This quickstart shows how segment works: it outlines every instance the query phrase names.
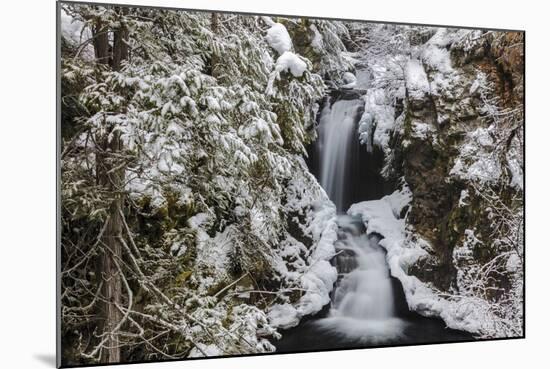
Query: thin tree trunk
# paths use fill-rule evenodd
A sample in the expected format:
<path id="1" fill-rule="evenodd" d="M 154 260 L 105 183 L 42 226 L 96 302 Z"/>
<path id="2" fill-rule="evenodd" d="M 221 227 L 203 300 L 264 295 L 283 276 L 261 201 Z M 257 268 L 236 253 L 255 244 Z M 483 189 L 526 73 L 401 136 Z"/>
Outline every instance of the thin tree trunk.
<path id="1" fill-rule="evenodd" d="M 211 75 L 216 78 L 219 76 L 219 69 L 220 65 L 219 64 L 220 62 L 218 56 L 214 53 L 216 52 L 212 52 L 211 57 Z M 219 17 L 218 13 L 213 12 L 211 16 L 211 26 L 212 34 L 213 32 L 215 38 L 218 37 L 220 24 L 219 26 Z"/>
<path id="2" fill-rule="evenodd" d="M 101 242 L 104 251 L 100 254 L 99 266 L 103 284 L 101 294 L 103 298 L 101 309 L 101 317 L 100 332 L 108 335 L 101 352 L 100 363 L 116 363 L 121 361 L 121 353 L 118 332 L 113 331 L 123 316 L 117 306 L 122 306 L 122 285 L 119 267 L 117 265 L 123 257 L 122 246 L 120 239 L 123 233 L 123 220 L 121 215 L 124 202 L 123 192 L 125 168 L 120 166 L 118 158 L 123 148 L 122 142 L 118 132 L 108 132 L 98 139 L 100 149 L 96 157 L 97 182 L 109 193 L 113 195 L 113 200 L 109 208 L 107 224 Z M 109 54 L 108 34 L 106 29 L 102 31 L 100 21 L 95 28 L 104 34 L 97 35 L 94 43 L 97 61 L 103 64 L 110 64 L 114 70 L 119 70 L 123 61 L 128 58 L 128 47 L 126 43 L 128 36 L 128 30 L 123 26 L 113 31 L 114 37 L 113 41 L 112 58 Z"/>
<path id="3" fill-rule="evenodd" d="M 121 306 L 122 298 L 122 286 L 118 268 L 114 261 L 122 259 L 122 246 L 119 238 L 122 234 L 122 227 L 123 223 L 120 214 L 123 204 L 122 196 L 118 193 L 112 203 L 109 212 L 109 217 L 102 241 L 104 249 L 104 251 L 101 255 L 100 264 L 103 282 L 102 293 L 104 300 L 102 311 L 104 315 L 103 317 L 102 332 L 107 333 L 108 337 L 104 348 L 101 353 L 101 362 L 110 363 L 120 362 L 120 351 L 118 333 L 113 331 L 116 326 L 122 317 L 121 313 L 116 306 Z M 108 174 L 104 170 L 100 178 L 101 184 L 107 187 L 109 192 L 114 193 L 120 192 L 123 179 L 123 174 L 120 170 Z M 120 139 L 117 137 L 112 139 L 111 146 L 112 152 L 120 151 Z M 111 166 L 106 164 L 103 168 L 107 169 Z M 106 163 L 112 162 L 107 158 Z"/>
<path id="4" fill-rule="evenodd" d="M 128 53 L 129 49 L 127 44 L 128 38 L 128 30 L 123 24 L 120 28 L 114 31 L 113 56 L 112 66 L 114 70 L 120 70 L 122 61 L 127 60 L 128 58 Z M 122 8 L 121 12 L 124 16 L 128 12 L 128 8 Z"/>
<path id="5" fill-rule="evenodd" d="M 109 52 L 108 31 L 101 20 L 97 20 L 93 28 L 93 42 L 95 54 L 96 62 L 102 64 L 109 64 Z"/>

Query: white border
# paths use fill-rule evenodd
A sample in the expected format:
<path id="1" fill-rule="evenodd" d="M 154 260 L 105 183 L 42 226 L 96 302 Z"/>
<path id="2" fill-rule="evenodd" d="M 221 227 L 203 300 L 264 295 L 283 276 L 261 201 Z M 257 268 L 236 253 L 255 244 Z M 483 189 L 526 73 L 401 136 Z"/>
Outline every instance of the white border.
<path id="1" fill-rule="evenodd" d="M 550 259 L 546 228 L 548 215 L 548 167 L 546 151 L 550 125 L 547 109 L 549 92 L 548 12 L 542 2 L 464 0 L 448 3 L 442 1 L 400 0 L 371 2 L 352 0 L 332 2 L 284 0 L 269 2 L 238 0 L 147 0 L 119 1 L 119 3 L 286 14 L 387 21 L 523 29 L 527 30 L 527 231 L 527 340 L 520 340 L 346 351 L 335 352 L 134 365 L 128 368 L 152 367 L 197 369 L 234 367 L 243 368 L 336 368 L 344 366 L 422 368 L 515 368 L 548 360 L 543 359 L 548 340 L 547 310 L 549 306 L 546 266 Z M 55 172 L 55 4 L 53 0 L 13 0 L 4 3 L 0 28 L 2 47 L 0 82 L 2 89 L 0 144 L 1 175 L 0 202 L 1 229 L 0 236 L 0 275 L 2 297 L 0 305 L 1 368 L 34 368 L 54 366 L 55 344 Z"/>

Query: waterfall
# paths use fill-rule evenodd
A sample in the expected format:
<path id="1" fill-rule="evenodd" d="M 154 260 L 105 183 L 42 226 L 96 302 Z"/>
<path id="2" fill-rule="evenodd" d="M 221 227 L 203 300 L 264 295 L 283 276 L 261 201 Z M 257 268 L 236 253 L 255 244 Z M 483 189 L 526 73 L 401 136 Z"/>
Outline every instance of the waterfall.
<path id="1" fill-rule="evenodd" d="M 364 102 L 355 94 L 344 91 L 333 91 L 331 97 L 327 98 L 319 115 L 318 138 L 314 145 L 308 148 L 310 168 L 337 208 L 338 238 L 335 244 L 337 253 L 332 260 L 338 271 L 338 278 L 331 295 L 331 304 L 314 317 L 283 333 L 282 339 L 273 343 L 279 352 L 291 352 L 312 350 L 359 347 L 405 343 L 417 343 L 471 340 L 471 335 L 448 329 L 443 321 L 426 318 L 409 312 L 404 292 L 400 284 L 390 276 L 384 249 L 379 245 L 380 239 L 376 234 L 368 234 L 362 219 L 343 214 L 351 204 L 367 200 L 379 199 L 394 190 L 385 190 L 386 183 L 380 174 L 383 164 L 384 154 L 374 146 L 368 152 L 366 146 L 359 143 L 358 121 L 363 112 Z M 336 100 L 332 105 L 330 99 Z"/>
<path id="2" fill-rule="evenodd" d="M 394 299 L 392 285 L 384 251 L 378 244 L 379 238 L 373 235 L 366 235 L 362 220 L 341 214 L 338 218 L 339 230 L 339 238 L 335 245 L 339 253 L 335 260 L 336 266 L 341 277 L 333 294 L 331 318 L 338 320 L 346 326 L 341 320 L 354 321 L 355 328 L 366 322 L 370 323 L 390 320 L 395 317 Z M 321 113 L 319 124 L 320 133 L 318 143 L 318 149 L 320 160 L 320 182 L 330 198 L 335 204 L 338 212 L 342 214 L 345 202 L 344 195 L 351 190 L 351 170 L 358 167 L 354 166 L 356 159 L 353 154 L 359 137 L 356 128 L 357 119 L 364 101 L 358 99 L 352 100 L 339 100 L 332 104 L 326 104 Z"/>
<path id="3" fill-rule="evenodd" d="M 340 274 L 339 280 L 333 294 L 333 301 L 329 317 L 318 321 L 317 324 L 323 329 L 358 340 L 374 343 L 383 342 L 400 337 L 403 333 L 405 322 L 397 317 L 394 302 L 394 294 L 388 266 L 385 259 L 385 252 L 379 245 L 380 238 L 375 235 L 366 235 L 362 220 L 346 215 L 340 215 L 338 219 L 339 229 L 339 238 L 335 246 L 339 253 L 335 259 L 336 266 Z"/>
<path id="4" fill-rule="evenodd" d="M 320 183 L 327 193 L 329 197 L 335 204 L 338 212 L 342 212 L 345 202 L 346 181 L 349 175 L 349 168 L 350 162 L 349 157 L 354 147 L 353 142 L 357 140 L 356 124 L 359 112 L 365 104 L 362 100 L 356 99 L 354 100 L 341 100 L 337 101 L 333 104 L 327 103 L 321 113 L 319 124 L 320 135 L 317 141 L 317 149 L 320 154 Z"/>
<path id="5" fill-rule="evenodd" d="M 317 322 L 323 327 L 342 334 L 365 337 L 372 341 L 388 339 L 402 332 L 402 321 L 396 317 L 393 290 L 384 250 L 378 244 L 379 240 L 377 236 L 366 234 L 362 220 L 345 215 L 338 215 L 339 238 L 335 245 L 339 253 L 335 261 L 340 277 L 334 292 L 330 316 Z M 320 133 L 317 148 L 319 154 L 320 182 L 340 214 L 345 211 L 344 206 L 349 204 L 349 198 L 344 197 L 353 189 L 353 171 L 358 169 L 356 151 L 358 144 L 357 122 L 364 104 L 361 99 L 344 99 L 325 104 L 321 114 L 319 124 Z"/>
<path id="6" fill-rule="evenodd" d="M 334 315 L 359 319 L 385 319 L 393 317 L 395 313 L 393 291 L 388 268 L 386 264 L 384 252 L 378 244 L 379 238 L 375 236 L 368 236 L 364 233 L 360 235 L 345 234 L 345 238 L 336 248 L 352 251 L 355 255 L 357 267 L 344 276 L 335 291 L 334 306 Z"/>
<path id="7" fill-rule="evenodd" d="M 384 250 L 378 245 L 379 237 L 372 235 L 367 235 L 362 220 L 339 214 L 339 238 L 335 245 L 338 253 L 334 260 L 339 273 L 339 278 L 332 297 L 332 304 L 329 316 L 316 322 L 321 329 L 330 331 L 335 334 L 371 342 L 383 342 L 397 337 L 403 332 L 404 326 L 403 320 L 397 318 L 394 303 L 394 293 Z M 336 206 L 338 213 L 342 214 L 353 200 L 358 200 L 354 194 L 357 185 L 365 187 L 378 179 L 374 175 L 358 182 L 358 174 L 365 172 L 369 165 L 368 160 L 373 158 L 372 152 L 361 158 L 358 154 L 359 149 L 366 151 L 364 147 L 360 147 L 357 126 L 364 104 L 363 99 L 339 99 L 332 104 L 326 102 L 321 113 L 319 123 L 319 138 L 316 143 L 319 160 L 319 171 L 318 176 L 320 183 Z"/>

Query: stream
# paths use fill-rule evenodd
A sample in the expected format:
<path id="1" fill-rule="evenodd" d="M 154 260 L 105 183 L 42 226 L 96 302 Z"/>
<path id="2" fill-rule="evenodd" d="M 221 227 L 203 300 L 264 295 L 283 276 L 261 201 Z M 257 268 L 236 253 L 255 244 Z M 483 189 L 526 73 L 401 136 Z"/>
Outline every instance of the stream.
<path id="1" fill-rule="evenodd" d="M 337 254 L 332 261 L 338 272 L 338 279 L 331 294 L 331 303 L 314 316 L 304 318 L 298 326 L 281 332 L 283 338 L 273 342 L 277 352 L 292 352 L 429 343 L 467 341 L 472 339 L 471 334 L 447 328 L 444 322 L 437 318 L 427 318 L 409 310 L 401 284 L 390 275 L 384 250 L 379 244 L 380 236 L 374 234 L 368 235 L 362 220 L 345 214 L 351 204 L 380 198 L 393 191 L 391 184 L 385 182 L 379 173 L 383 163 L 383 154 L 375 150 L 369 152 L 359 143 L 357 125 L 364 108 L 364 102 L 352 91 L 339 91 L 326 98 L 318 119 L 319 138 L 310 149 L 308 165 L 336 206 L 338 214 L 338 239 L 335 244 Z"/>

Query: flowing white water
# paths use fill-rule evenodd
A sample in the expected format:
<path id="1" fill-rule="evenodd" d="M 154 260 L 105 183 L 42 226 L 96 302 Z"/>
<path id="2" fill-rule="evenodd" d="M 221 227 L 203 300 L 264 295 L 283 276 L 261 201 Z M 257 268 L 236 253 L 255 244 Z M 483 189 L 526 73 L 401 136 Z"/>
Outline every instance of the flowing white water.
<path id="1" fill-rule="evenodd" d="M 283 334 L 282 340 L 275 343 L 278 351 L 282 352 L 359 347 L 405 343 L 417 343 L 471 340 L 472 336 L 447 329 L 444 322 L 408 314 L 404 310 L 406 306 L 405 296 L 398 283 L 392 283 L 384 251 L 379 244 L 379 238 L 374 235 L 367 235 L 362 219 L 342 214 L 351 201 L 359 201 L 366 200 L 348 195 L 355 185 L 365 186 L 376 180 L 368 174 L 356 182 L 346 171 L 365 169 L 365 162 L 356 155 L 358 150 L 364 148 L 357 145 L 356 123 L 362 100 L 339 100 L 332 105 L 326 104 L 321 113 L 317 146 L 320 182 L 331 199 L 338 207 L 338 239 L 335 244 L 338 254 L 333 258 L 339 274 L 339 278 L 333 291 L 330 311 L 305 322 Z M 347 166 L 350 161 L 353 165 Z"/>
<path id="2" fill-rule="evenodd" d="M 384 252 L 378 244 L 379 238 L 375 236 L 367 236 L 361 229 L 361 220 L 346 216 L 339 216 L 340 236 L 336 246 L 337 250 L 341 252 L 336 259 L 337 267 L 344 274 L 334 292 L 332 309 L 329 317 L 318 321 L 319 327 L 341 336 L 372 343 L 382 343 L 402 336 L 405 325 L 404 321 L 398 318 L 395 312 L 393 288 Z"/>
<path id="3" fill-rule="evenodd" d="M 392 284 L 384 252 L 378 244 L 379 237 L 366 235 L 361 219 L 340 215 L 338 220 L 339 226 L 339 239 L 335 245 L 340 254 L 336 258 L 336 265 L 341 277 L 334 292 L 332 308 L 328 318 L 321 319 L 315 323 L 318 327 L 335 335 L 355 340 L 379 343 L 400 337 L 404 328 L 404 321 L 396 317 Z M 340 100 L 331 105 L 327 104 L 322 111 L 320 119 L 320 136 L 318 141 L 320 157 L 320 183 L 336 206 L 339 213 L 343 212 L 346 191 L 350 191 L 348 182 L 347 163 L 352 160 L 351 151 L 353 140 L 358 140 L 356 126 L 359 110 L 365 103 L 361 100 Z"/>
<path id="4" fill-rule="evenodd" d="M 362 100 L 340 100 L 331 105 L 327 103 L 321 114 L 320 121 L 320 136 L 317 142 L 320 154 L 320 183 L 327 193 L 329 197 L 335 204 L 339 212 L 343 211 L 345 184 L 347 175 L 346 171 L 346 167 L 351 140 L 357 139 L 356 126 L 356 122 L 359 109 L 365 104 Z"/>
<path id="5" fill-rule="evenodd" d="M 391 318 L 394 314 L 394 308 L 393 291 L 388 269 L 386 265 L 384 253 L 377 244 L 378 238 L 368 238 L 365 234 L 349 237 L 344 246 L 355 253 L 358 267 L 344 277 L 335 292 L 335 315 L 360 319 L 373 319 L 377 320 Z"/>

